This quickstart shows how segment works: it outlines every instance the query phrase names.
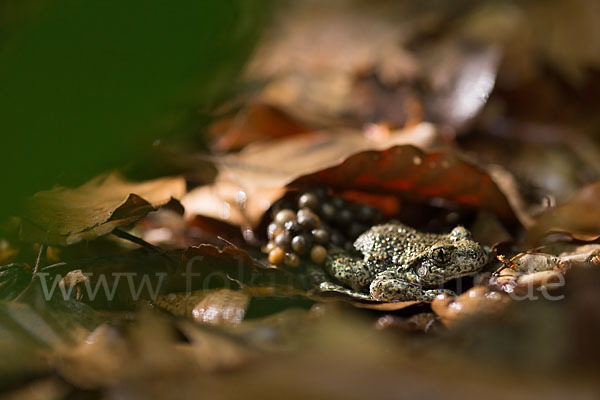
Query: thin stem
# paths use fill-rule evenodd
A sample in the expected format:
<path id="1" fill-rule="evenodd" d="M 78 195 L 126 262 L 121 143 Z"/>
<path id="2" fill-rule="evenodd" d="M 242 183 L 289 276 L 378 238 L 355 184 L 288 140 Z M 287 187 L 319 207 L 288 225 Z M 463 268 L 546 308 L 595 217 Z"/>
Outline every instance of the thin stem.
<path id="1" fill-rule="evenodd" d="M 36 260 L 34 267 L 32 276 L 32 280 L 37 276 L 42 260 L 45 254 L 46 248 L 45 244 L 40 244 L 40 246 Z"/>
<path id="2" fill-rule="evenodd" d="M 177 260 L 161 248 L 150 243 L 146 241 L 139 237 L 133 235 L 118 228 L 114 230 L 111 233 L 120 238 L 131 242 L 139 245 L 168 259 L 170 262 L 177 263 Z"/>

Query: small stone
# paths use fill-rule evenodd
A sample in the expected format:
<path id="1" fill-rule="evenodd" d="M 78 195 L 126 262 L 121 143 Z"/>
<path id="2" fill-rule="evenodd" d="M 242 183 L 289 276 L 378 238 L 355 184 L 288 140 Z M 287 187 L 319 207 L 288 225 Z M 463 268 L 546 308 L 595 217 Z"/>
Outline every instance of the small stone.
<path id="1" fill-rule="evenodd" d="M 284 261 L 285 253 L 283 249 L 276 247 L 269 253 L 268 259 L 271 264 L 277 265 L 281 265 Z"/>
<path id="2" fill-rule="evenodd" d="M 283 209 L 276 214 L 275 219 L 275 223 L 280 224 L 278 225 L 282 226 L 288 221 L 297 219 L 296 218 L 296 213 L 291 209 Z"/>
<path id="3" fill-rule="evenodd" d="M 289 267 L 296 267 L 300 266 L 300 259 L 298 255 L 294 253 L 285 253 L 284 258 L 284 264 Z"/>
<path id="4" fill-rule="evenodd" d="M 311 261 L 312 261 L 317 264 L 320 264 L 324 262 L 326 258 L 327 254 L 327 250 L 323 246 L 317 245 L 312 248 L 310 254 Z"/>

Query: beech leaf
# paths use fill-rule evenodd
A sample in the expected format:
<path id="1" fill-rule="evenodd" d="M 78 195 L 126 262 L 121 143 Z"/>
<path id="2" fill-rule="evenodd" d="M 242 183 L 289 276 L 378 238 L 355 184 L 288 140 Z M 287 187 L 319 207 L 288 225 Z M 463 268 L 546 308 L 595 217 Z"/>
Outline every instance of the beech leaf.
<path id="1" fill-rule="evenodd" d="M 599 204 L 600 196 L 600 182 L 595 182 L 584 187 L 576 193 L 570 200 L 563 204 L 548 210 L 539 217 L 527 233 L 525 243 L 533 246 L 545 236 L 551 233 L 564 233 L 578 240 L 591 241 L 595 240 L 600 237 L 600 208 Z"/>
<path id="2" fill-rule="evenodd" d="M 256 227 L 267 209 L 288 190 L 322 186 L 328 186 L 337 191 L 355 191 L 393 196 L 425 202 L 435 199 L 442 199 L 455 204 L 486 210 L 509 223 L 515 223 L 519 220 L 511 203 L 489 172 L 464 159 L 447 149 L 426 152 L 411 144 L 418 143 L 428 149 L 435 141 L 435 131 L 430 124 L 421 124 L 413 128 L 391 133 L 388 138 L 378 141 L 369 141 L 364 136 L 345 132 L 300 135 L 290 139 L 270 142 L 247 148 L 240 153 L 222 159 L 219 175 L 214 185 L 202 187 L 189 193 L 182 201 L 189 215 L 200 214 L 223 220 L 245 227 Z"/>
<path id="3" fill-rule="evenodd" d="M 59 187 L 46 191 L 39 192 L 28 199 L 25 205 L 21 230 L 21 236 L 24 240 L 54 245 L 69 245 L 84 240 L 89 240 L 110 233 L 116 228 L 137 221 L 150 212 L 167 203 L 173 198 L 180 198 L 185 192 L 185 181 L 180 177 L 163 178 L 141 182 L 128 182 L 115 173 L 97 177 L 81 186 L 74 189 Z"/>

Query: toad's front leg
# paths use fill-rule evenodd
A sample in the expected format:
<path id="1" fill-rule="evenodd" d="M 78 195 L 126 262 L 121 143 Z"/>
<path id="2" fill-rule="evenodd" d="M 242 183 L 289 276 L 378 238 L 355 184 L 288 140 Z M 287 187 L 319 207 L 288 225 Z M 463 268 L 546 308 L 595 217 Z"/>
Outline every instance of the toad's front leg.
<path id="1" fill-rule="evenodd" d="M 367 289 L 372 278 L 371 272 L 367 267 L 364 261 L 359 259 L 355 259 L 343 251 L 338 249 L 331 251 L 325 265 L 326 271 L 339 281 L 350 287 L 358 293 Z"/>
<path id="2" fill-rule="evenodd" d="M 449 290 L 443 289 L 425 289 L 419 284 L 403 280 L 399 278 L 392 273 L 386 271 L 377 275 L 370 285 L 370 293 L 373 298 L 380 301 L 432 301 L 438 294 L 445 293 L 454 293 Z"/>

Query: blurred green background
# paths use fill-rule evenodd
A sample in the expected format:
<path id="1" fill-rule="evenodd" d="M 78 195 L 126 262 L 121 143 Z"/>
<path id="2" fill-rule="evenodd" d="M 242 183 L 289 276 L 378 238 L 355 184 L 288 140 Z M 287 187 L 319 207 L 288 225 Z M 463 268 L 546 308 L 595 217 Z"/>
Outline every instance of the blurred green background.
<path id="1" fill-rule="evenodd" d="M 210 109 L 231 90 L 269 15 L 270 3 L 239 0 L 165 2 L 161 0 L 125 1 L 28 0 L 0 2 L 0 99 L 1 175 L 0 218 L 14 213 L 24 196 L 57 184 L 76 185 L 107 169 L 118 167 L 147 153 L 156 140 L 176 133 L 201 110 Z"/>

